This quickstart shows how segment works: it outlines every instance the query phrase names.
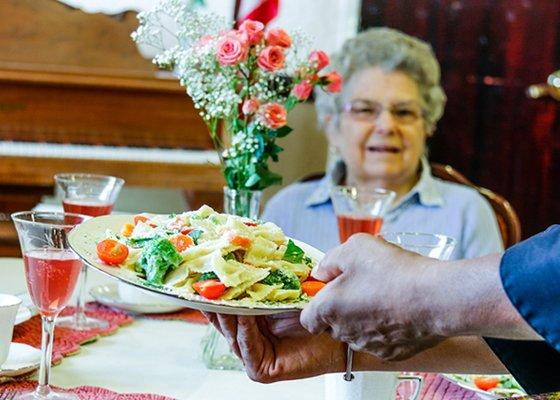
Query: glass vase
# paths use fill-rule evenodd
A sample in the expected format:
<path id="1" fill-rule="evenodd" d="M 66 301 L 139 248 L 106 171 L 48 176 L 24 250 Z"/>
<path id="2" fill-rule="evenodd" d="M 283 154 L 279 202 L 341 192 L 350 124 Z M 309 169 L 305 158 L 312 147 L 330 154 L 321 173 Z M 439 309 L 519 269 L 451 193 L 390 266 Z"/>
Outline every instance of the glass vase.
<path id="1" fill-rule="evenodd" d="M 227 341 L 212 325 L 209 325 L 206 334 L 202 341 L 203 360 L 207 368 L 221 370 L 242 370 L 243 366 L 241 362 L 231 350 Z M 237 190 L 224 187 L 224 212 L 228 214 L 251 218 L 252 219 L 258 219 L 261 205 L 262 191 L 241 190 Z"/>

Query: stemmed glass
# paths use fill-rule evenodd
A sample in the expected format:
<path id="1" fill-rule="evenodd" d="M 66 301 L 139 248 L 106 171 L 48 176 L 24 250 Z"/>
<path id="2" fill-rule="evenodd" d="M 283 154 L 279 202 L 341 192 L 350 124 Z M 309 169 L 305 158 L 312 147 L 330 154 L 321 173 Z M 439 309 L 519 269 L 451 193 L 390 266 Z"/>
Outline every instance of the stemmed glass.
<path id="1" fill-rule="evenodd" d="M 456 240 L 448 236 L 440 234 L 421 233 L 413 232 L 388 232 L 382 234 L 383 239 L 400 247 L 408 251 L 414 252 L 424 256 L 441 260 L 448 260 L 450 257 L 456 245 Z"/>
<path id="2" fill-rule="evenodd" d="M 457 242 L 454 238 L 440 234 L 435 234 L 411 232 L 387 232 L 382 235 L 385 240 L 398 246 L 408 251 L 414 252 L 424 256 L 441 260 L 448 260 L 453 252 Z M 404 381 L 401 385 L 402 390 L 401 393 L 403 398 L 409 398 L 414 389 L 411 382 Z M 403 372 L 403 375 L 414 376 L 414 373 Z"/>
<path id="3" fill-rule="evenodd" d="M 337 219 L 340 239 L 341 243 L 345 242 L 350 236 L 356 233 L 369 233 L 375 235 L 379 233 L 383 222 L 383 217 L 390 207 L 396 195 L 393 191 L 377 188 L 359 188 L 351 186 L 335 186 L 331 191 L 331 197 Z"/>
<path id="4" fill-rule="evenodd" d="M 62 203 L 65 212 L 79 213 L 93 217 L 110 214 L 117 197 L 124 183 L 123 179 L 110 176 L 78 173 L 55 174 L 54 178 L 57 190 L 62 196 Z M 76 310 L 74 314 L 59 318 L 57 322 L 58 326 L 69 328 L 76 330 L 105 329 L 110 325 L 107 321 L 86 316 L 85 311 L 85 297 L 87 274 L 87 266 L 83 264 L 79 283 Z"/>
<path id="5" fill-rule="evenodd" d="M 40 312 L 42 320 L 42 329 L 41 360 L 38 385 L 35 391 L 27 392 L 16 397 L 17 400 L 74 400 L 80 398 L 70 393 L 54 392 L 49 386 L 49 380 L 51 363 L 54 327 L 56 318 L 66 305 L 74 289 L 79 276 L 82 263 L 78 257 L 68 246 L 67 235 L 74 227 L 89 218 L 83 215 L 71 213 L 39 212 L 27 211 L 12 214 L 23 255 L 27 285 L 31 299 Z"/>
<path id="6" fill-rule="evenodd" d="M 394 191 L 378 188 L 360 188 L 353 186 L 334 186 L 331 190 L 331 198 L 336 216 L 339 233 L 340 242 L 343 243 L 352 235 L 358 233 L 368 233 L 374 235 L 380 233 L 384 215 L 389 209 L 396 195 Z M 353 353 L 352 349 L 348 345 L 347 350 L 347 370 L 344 376 L 345 380 L 350 381 L 354 378 L 351 372 Z"/>

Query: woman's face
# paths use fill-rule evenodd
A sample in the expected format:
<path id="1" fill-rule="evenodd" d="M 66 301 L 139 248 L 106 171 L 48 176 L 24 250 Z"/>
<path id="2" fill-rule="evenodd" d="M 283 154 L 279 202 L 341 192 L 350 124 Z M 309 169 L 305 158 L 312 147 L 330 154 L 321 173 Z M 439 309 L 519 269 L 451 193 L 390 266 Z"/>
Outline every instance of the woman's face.
<path id="1" fill-rule="evenodd" d="M 415 178 L 420 160 L 425 148 L 426 133 L 422 116 L 419 89 L 415 81 L 404 73 L 397 71 L 385 72 L 378 67 L 369 67 L 353 74 L 346 84 L 342 96 L 344 107 L 340 114 L 338 127 L 333 122 L 328 130 L 329 141 L 339 150 L 346 164 L 350 180 L 383 180 L 397 185 Z"/>

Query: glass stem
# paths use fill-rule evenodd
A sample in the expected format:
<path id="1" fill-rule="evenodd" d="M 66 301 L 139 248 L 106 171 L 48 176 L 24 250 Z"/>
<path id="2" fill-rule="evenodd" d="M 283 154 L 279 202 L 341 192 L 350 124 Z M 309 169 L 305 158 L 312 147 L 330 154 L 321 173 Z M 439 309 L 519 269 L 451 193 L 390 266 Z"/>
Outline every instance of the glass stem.
<path id="1" fill-rule="evenodd" d="M 75 320 L 77 325 L 79 325 L 81 321 L 85 318 L 85 309 L 86 287 L 87 273 L 88 269 L 86 265 L 82 263 L 82 267 L 78 284 L 78 289 L 77 306 L 75 314 Z"/>
<path id="2" fill-rule="evenodd" d="M 52 354 L 55 321 L 55 317 L 42 316 L 42 329 L 41 360 L 38 383 L 36 393 L 42 396 L 46 396 L 50 391 L 49 382 Z"/>

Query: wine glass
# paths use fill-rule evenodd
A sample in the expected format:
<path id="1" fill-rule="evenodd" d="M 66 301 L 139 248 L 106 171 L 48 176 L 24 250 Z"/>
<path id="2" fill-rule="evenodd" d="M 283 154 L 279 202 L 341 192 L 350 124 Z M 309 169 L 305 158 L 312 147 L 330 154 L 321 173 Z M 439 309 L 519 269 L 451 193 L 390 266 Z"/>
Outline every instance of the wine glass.
<path id="1" fill-rule="evenodd" d="M 408 251 L 414 252 L 424 256 L 441 260 L 448 260 L 453 252 L 457 242 L 454 238 L 440 234 L 435 234 L 412 232 L 388 232 L 381 235 L 385 240 L 398 246 Z M 403 382 L 400 387 L 400 393 L 402 398 L 410 398 L 410 394 L 415 390 L 412 382 Z M 404 372 L 403 375 L 414 376 L 414 373 Z"/>
<path id="2" fill-rule="evenodd" d="M 82 263 L 78 257 L 69 247 L 66 237 L 72 228 L 90 217 L 72 213 L 29 211 L 11 214 L 16 228 L 23 256 L 27 286 L 31 299 L 40 312 L 42 324 L 41 362 L 37 389 L 16 396 L 16 400 L 72 400 L 79 399 L 75 394 L 53 391 L 49 386 L 49 381 L 55 320 L 70 298 L 78 280 Z"/>
<path id="3" fill-rule="evenodd" d="M 110 214 L 117 197 L 124 183 L 123 179 L 111 176 L 80 173 L 66 173 L 54 175 L 56 190 L 61 194 L 64 211 L 83 214 L 93 217 Z M 105 329 L 109 327 L 109 323 L 101 319 L 85 316 L 85 297 L 87 274 L 87 266 L 83 264 L 79 283 L 76 310 L 73 314 L 59 318 L 57 322 L 58 326 L 69 328 L 76 330 Z"/>
<path id="4" fill-rule="evenodd" d="M 383 217 L 391 205 L 396 195 L 393 191 L 377 188 L 359 188 L 351 186 L 334 186 L 331 191 L 331 197 L 337 220 L 339 232 L 340 242 L 343 243 L 352 235 L 356 233 L 369 233 L 375 235 L 379 233 L 383 222 Z"/>
<path id="5" fill-rule="evenodd" d="M 456 240 L 448 236 L 440 234 L 421 233 L 415 232 L 388 232 L 382 234 L 383 239 L 400 247 L 408 251 L 414 252 L 424 256 L 441 260 L 448 260 L 450 257 L 456 245 Z"/>

